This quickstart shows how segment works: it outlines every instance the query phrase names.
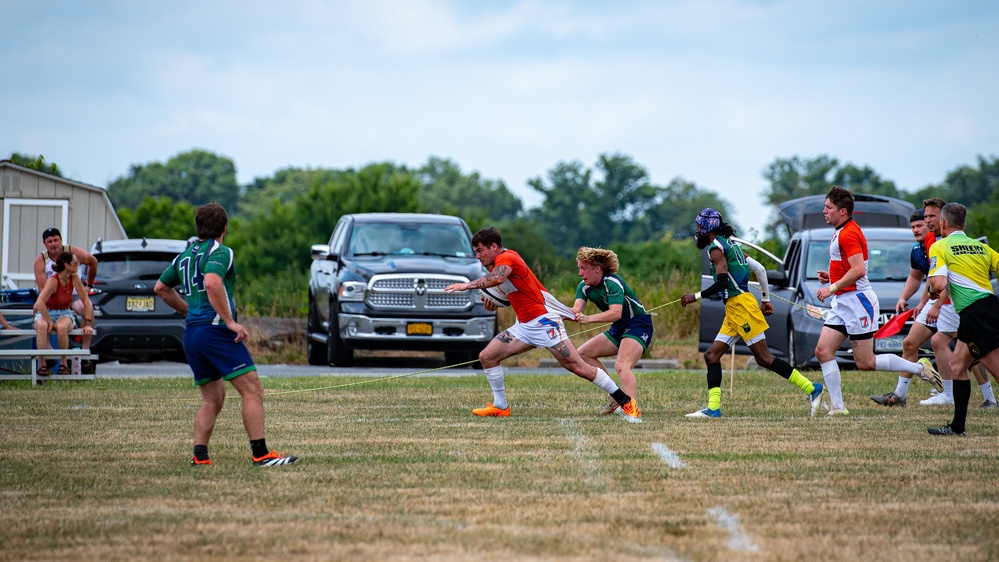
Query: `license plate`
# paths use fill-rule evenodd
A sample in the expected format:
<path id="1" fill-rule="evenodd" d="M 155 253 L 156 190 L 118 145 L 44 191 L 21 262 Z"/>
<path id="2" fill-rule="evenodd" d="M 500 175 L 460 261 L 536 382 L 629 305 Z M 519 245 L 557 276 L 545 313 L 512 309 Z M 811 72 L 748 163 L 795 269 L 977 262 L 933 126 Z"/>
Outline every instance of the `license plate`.
<path id="1" fill-rule="evenodd" d="M 407 335 L 431 336 L 433 333 L 433 328 L 431 324 L 427 323 L 409 323 L 407 326 Z"/>
<path id="2" fill-rule="evenodd" d="M 126 310 L 130 312 L 150 312 L 154 311 L 155 305 L 155 298 L 151 296 L 146 297 L 127 297 L 126 304 Z"/>
<path id="3" fill-rule="evenodd" d="M 904 338 L 900 336 L 892 336 L 885 338 L 875 339 L 875 352 L 880 353 L 884 353 L 886 352 L 893 353 L 903 352 L 903 342 Z"/>

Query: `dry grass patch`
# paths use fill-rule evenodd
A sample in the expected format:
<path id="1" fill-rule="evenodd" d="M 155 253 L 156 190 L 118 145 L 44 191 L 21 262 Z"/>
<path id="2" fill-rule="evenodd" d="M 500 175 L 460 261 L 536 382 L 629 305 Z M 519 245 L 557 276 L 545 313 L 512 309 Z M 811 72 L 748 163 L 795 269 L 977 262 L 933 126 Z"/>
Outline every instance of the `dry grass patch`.
<path id="1" fill-rule="evenodd" d="M 477 419 L 468 411 L 491 398 L 482 376 L 398 379 L 312 392 L 280 393 L 335 385 L 339 379 L 266 379 L 269 446 L 302 456 L 300 465 L 270 470 L 250 466 L 235 393 L 221 416 L 210 448 L 215 466 L 189 469 L 190 433 L 198 392 L 185 380 L 104 381 L 31 387 L 18 383 L 0 385 L 0 496 L 3 502 L 4 556 L 13 559 L 262 559 L 285 555 L 306 559 L 525 559 L 594 560 L 618 558 L 685 560 L 726 559 L 773 560 L 827 559 L 986 560 L 999 558 L 995 530 L 999 517 L 998 414 L 972 409 L 967 439 L 927 436 L 925 427 L 949 420 L 948 408 L 882 409 L 866 397 L 894 385 L 895 374 L 845 373 L 848 419 L 809 419 L 801 391 L 771 373 L 739 373 L 733 398 L 725 380 L 722 419 L 695 421 L 682 416 L 702 406 L 706 396 L 703 373 L 639 373 L 643 424 L 597 414 L 605 399 L 595 387 L 570 375 L 520 375 L 507 378 L 514 414 L 508 419 Z M 659 455 L 656 443 L 677 454 L 687 467 L 671 468 Z M 914 405 L 927 389 L 917 382 L 909 400 Z"/>

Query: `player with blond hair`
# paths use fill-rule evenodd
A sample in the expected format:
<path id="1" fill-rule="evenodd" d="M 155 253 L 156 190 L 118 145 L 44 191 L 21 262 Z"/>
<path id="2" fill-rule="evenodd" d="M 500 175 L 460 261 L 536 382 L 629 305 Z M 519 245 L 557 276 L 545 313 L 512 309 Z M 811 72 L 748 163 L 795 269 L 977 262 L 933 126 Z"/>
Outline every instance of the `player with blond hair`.
<path id="1" fill-rule="evenodd" d="M 573 309 L 576 321 L 581 324 L 594 323 L 611 323 L 610 327 L 600 335 L 592 338 L 578 348 L 578 352 L 586 362 L 599 369 L 604 369 L 599 357 L 616 356 L 615 369 L 619 375 L 621 389 L 632 398 L 637 397 L 637 382 L 632 369 L 650 345 L 653 332 L 652 318 L 629 285 L 618 275 L 619 261 L 615 252 L 602 248 L 581 247 L 577 253 L 577 265 L 581 281 L 577 287 Z M 608 414 L 615 412 L 620 406 L 612 397 L 601 413 Z M 592 315 L 583 314 L 587 301 L 593 302 L 600 312 Z"/>

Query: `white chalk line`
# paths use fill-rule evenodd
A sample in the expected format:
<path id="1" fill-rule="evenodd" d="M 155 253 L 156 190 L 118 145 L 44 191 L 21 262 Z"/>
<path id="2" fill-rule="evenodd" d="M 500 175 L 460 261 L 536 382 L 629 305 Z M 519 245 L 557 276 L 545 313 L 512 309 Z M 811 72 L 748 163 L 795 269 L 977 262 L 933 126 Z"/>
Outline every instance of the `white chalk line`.
<path id="1" fill-rule="evenodd" d="M 738 516 L 729 512 L 725 507 L 720 506 L 710 509 L 706 512 L 715 518 L 715 522 L 729 534 L 728 545 L 729 549 L 735 551 L 760 552 L 760 547 L 754 543 L 749 535 L 742 529 L 740 520 Z"/>
<path id="2" fill-rule="evenodd" d="M 675 469 L 684 468 L 688 465 L 680 458 L 678 454 L 662 443 L 651 443 L 651 447 L 653 451 L 660 459 L 664 463 L 671 468 Z"/>

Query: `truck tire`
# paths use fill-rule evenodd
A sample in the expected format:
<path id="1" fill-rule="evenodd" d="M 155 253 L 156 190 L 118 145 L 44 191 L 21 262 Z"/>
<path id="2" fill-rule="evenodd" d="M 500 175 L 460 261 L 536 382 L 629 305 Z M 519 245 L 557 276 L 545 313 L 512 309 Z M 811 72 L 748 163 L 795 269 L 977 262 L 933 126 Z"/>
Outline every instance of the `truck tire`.
<path id="1" fill-rule="evenodd" d="M 353 351 L 345 348 L 340 335 L 335 307 L 331 307 L 330 313 L 329 328 L 327 343 L 327 353 L 328 363 L 333 366 L 342 367 L 349 367 L 353 365 Z"/>
<path id="2" fill-rule="evenodd" d="M 329 365 L 327 345 L 312 338 L 311 334 L 307 334 L 307 357 L 309 365 Z"/>
<path id="3" fill-rule="evenodd" d="M 478 360 L 478 352 L 472 352 L 456 351 L 454 352 L 445 352 L 445 361 L 446 365 L 452 368 L 471 369 L 482 369 L 481 363 Z M 470 361 L 474 361 L 473 363 L 463 364 Z"/>

